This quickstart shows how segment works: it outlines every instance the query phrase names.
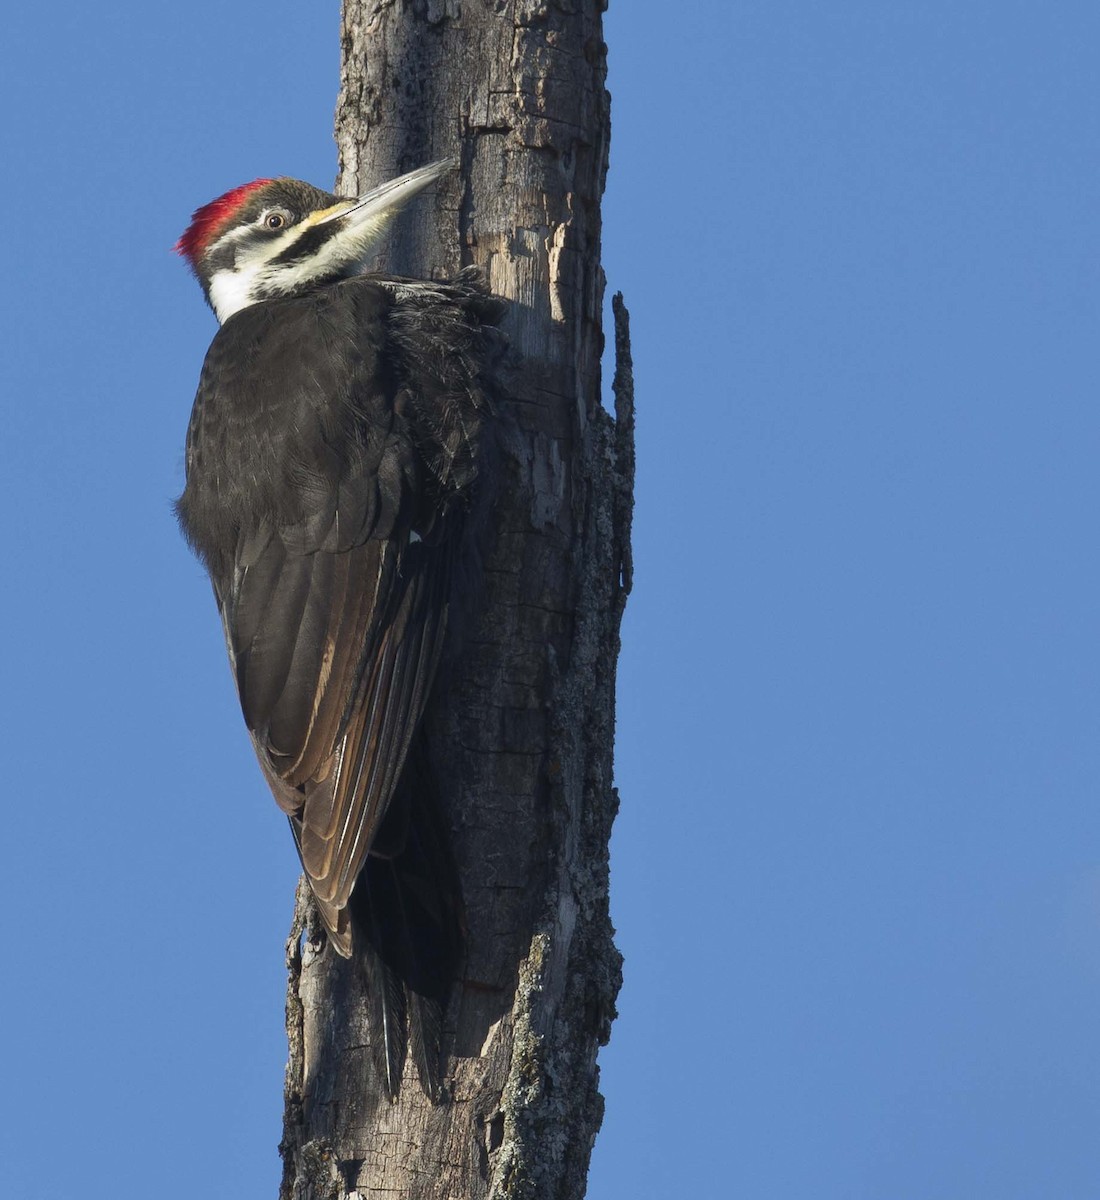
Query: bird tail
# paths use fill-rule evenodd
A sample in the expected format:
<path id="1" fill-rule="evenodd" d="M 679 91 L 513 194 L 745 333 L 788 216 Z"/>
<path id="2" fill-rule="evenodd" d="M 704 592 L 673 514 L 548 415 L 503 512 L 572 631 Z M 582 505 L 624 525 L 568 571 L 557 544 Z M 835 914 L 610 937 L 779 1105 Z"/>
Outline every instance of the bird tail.
<path id="1" fill-rule="evenodd" d="M 399 785 L 349 901 L 357 959 L 362 965 L 367 987 L 375 1062 L 391 1099 L 396 1099 L 407 1055 L 410 1051 L 424 1092 L 435 1102 L 440 1097 L 442 1082 L 441 1054 L 444 1013 L 462 955 L 461 895 L 424 745 L 419 737 L 410 749 Z"/>

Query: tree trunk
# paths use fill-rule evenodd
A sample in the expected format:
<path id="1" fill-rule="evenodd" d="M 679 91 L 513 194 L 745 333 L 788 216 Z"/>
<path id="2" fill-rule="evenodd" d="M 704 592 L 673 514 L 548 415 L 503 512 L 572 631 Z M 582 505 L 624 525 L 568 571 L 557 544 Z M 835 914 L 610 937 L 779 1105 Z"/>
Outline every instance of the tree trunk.
<path id="1" fill-rule="evenodd" d="M 600 404 L 603 280 L 600 264 L 600 203 L 606 167 L 609 126 L 600 0 L 344 0 L 341 87 L 337 116 L 341 194 L 350 194 L 432 160 L 457 154 L 462 170 L 407 214 L 380 267 L 392 273 L 445 276 L 472 262 L 482 269 L 494 293 L 510 301 L 503 325 L 510 346 L 496 372 L 499 442 L 484 554 L 484 581 L 425 722 L 461 877 L 467 932 L 466 962 L 447 1014 L 445 1097 L 433 1106 L 410 1065 L 394 1105 L 375 1072 L 359 973 L 327 948 L 301 886 L 288 948 L 288 1035 L 282 1200 L 329 1200 L 371 1195 L 458 1200 L 583 1197 L 590 1151 L 603 1114 L 595 1055 L 609 1035 L 621 970 L 608 915 L 608 840 L 617 802 L 612 783 L 615 672 L 620 618 L 628 589 L 633 419 L 625 311 L 616 297 L 616 417 Z"/>

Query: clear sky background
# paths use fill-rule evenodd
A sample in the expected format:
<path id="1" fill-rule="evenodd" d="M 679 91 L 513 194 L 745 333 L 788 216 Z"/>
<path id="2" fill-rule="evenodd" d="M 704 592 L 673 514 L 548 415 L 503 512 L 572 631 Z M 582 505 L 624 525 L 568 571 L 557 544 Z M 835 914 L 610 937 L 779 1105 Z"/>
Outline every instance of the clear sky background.
<path id="1" fill-rule="evenodd" d="M 614 1 L 606 21 L 614 108 L 612 162 L 605 208 L 605 269 L 633 311 L 638 404 L 637 581 L 623 630 L 617 771 L 623 802 L 613 844 L 613 907 L 627 975 L 611 1045 L 600 1055 L 608 1112 L 590 1173 L 592 1200 L 742 1197 L 764 1200 L 1094 1200 L 1100 1193 L 1100 850 L 1098 264 L 1100 6 L 1083 0 Z M 242 729 L 208 585 L 177 535 L 169 504 L 182 486 L 182 437 L 213 319 L 171 247 L 195 206 L 256 175 L 291 174 L 331 186 L 338 51 L 337 2 L 194 0 L 182 6 L 59 0 L 6 13 L 0 95 L 3 110 L 2 467 L 6 908 L 10 917 L 0 999 L 5 1085 L 0 1091 L 0 1197 L 66 1200 L 215 1200 L 276 1195 L 284 1052 L 282 949 L 297 863 Z"/>

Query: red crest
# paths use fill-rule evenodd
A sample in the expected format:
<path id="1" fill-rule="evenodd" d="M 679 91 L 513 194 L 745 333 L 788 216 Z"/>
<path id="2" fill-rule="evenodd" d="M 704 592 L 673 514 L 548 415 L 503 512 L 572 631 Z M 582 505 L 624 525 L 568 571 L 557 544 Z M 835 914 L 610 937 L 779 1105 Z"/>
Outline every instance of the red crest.
<path id="1" fill-rule="evenodd" d="M 175 252 L 185 257 L 193 264 L 198 261 L 218 232 L 240 209 L 255 191 L 271 183 L 271 179 L 261 178 L 231 190 L 196 210 L 193 214 L 191 223 L 174 246 Z"/>

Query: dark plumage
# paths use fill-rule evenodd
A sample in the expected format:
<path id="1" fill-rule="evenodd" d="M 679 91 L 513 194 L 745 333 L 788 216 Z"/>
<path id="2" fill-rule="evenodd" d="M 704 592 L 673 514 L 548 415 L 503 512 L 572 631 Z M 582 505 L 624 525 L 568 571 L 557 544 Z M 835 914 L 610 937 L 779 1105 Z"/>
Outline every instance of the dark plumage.
<path id="1" fill-rule="evenodd" d="M 439 1090 L 439 1045 L 443 1008 L 459 961 L 461 919 L 457 884 L 435 803 L 433 781 L 416 733 L 439 661 L 472 489 L 476 482 L 489 409 L 479 379 L 483 327 L 496 311 L 473 271 L 446 284 L 355 276 L 308 287 L 300 294 L 248 304 L 228 317 L 207 353 L 187 434 L 187 485 L 178 504 L 181 526 L 211 576 L 247 727 L 272 793 L 288 817 L 323 920 L 337 952 L 359 958 L 366 970 L 387 1089 L 396 1094 L 406 1047 L 406 1022 L 423 1087 L 434 1096 Z"/>

